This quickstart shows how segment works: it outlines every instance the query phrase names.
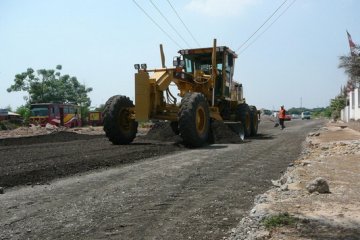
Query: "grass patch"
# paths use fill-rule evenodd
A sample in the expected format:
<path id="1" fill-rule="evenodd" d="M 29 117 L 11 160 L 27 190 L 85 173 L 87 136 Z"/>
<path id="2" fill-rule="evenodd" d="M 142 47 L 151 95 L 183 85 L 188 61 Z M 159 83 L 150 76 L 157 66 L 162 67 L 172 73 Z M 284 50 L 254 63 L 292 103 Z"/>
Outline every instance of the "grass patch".
<path id="1" fill-rule="evenodd" d="M 263 220 L 263 222 L 264 226 L 268 229 L 270 229 L 282 226 L 291 226 L 295 224 L 298 220 L 297 218 L 291 216 L 287 213 L 280 213 L 280 214 L 273 216 L 268 217 Z"/>

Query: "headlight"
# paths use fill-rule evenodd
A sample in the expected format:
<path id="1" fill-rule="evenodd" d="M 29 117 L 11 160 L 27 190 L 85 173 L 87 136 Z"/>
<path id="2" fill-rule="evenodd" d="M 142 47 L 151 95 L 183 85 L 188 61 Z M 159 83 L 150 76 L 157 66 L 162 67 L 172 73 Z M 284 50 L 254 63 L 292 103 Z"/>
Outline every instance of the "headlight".
<path id="1" fill-rule="evenodd" d="M 141 69 L 140 68 L 140 64 L 134 64 L 134 68 L 137 70 Z"/>
<path id="2" fill-rule="evenodd" d="M 144 63 L 145 64 L 141 64 L 141 69 L 146 70 L 147 69 L 147 65 Z"/>

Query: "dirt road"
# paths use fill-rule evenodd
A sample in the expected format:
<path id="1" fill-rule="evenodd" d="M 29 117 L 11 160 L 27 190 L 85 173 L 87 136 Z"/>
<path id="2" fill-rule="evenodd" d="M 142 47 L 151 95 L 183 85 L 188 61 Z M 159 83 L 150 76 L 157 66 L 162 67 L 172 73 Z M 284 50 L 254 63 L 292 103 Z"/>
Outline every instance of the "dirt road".
<path id="1" fill-rule="evenodd" d="M 272 122 L 263 122 L 260 126 L 260 135 L 241 144 L 215 144 L 199 149 L 187 150 L 178 144 L 140 141 L 128 146 L 113 146 L 102 136 L 82 137 L 88 139 L 74 139 L 66 135 L 61 142 L 42 141 L 40 137 L 37 143 L 27 144 L 25 140 L 21 145 L 13 144 L 4 144 L 0 147 L 1 159 L 0 177 L 2 186 L 13 186 L 26 183 L 33 184 L 39 181 L 40 185 L 14 187 L 5 189 L 5 194 L 0 195 L 0 239 L 7 239 L 220 239 L 229 235 L 230 231 L 251 208 L 255 196 L 267 190 L 271 185 L 271 179 L 278 179 L 289 164 L 300 154 L 302 142 L 308 133 L 321 126 L 323 122 L 314 120 L 308 121 L 298 121 L 287 122 L 287 128 L 282 131 L 274 127 Z M 52 180 L 53 176 L 63 178 Z"/>

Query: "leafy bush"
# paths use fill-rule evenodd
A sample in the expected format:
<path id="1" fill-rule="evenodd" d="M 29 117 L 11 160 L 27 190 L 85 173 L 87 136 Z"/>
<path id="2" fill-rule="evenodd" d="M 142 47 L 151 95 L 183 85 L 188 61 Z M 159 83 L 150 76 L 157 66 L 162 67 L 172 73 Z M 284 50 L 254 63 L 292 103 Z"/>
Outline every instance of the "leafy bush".
<path id="1" fill-rule="evenodd" d="M 287 213 L 281 213 L 277 215 L 268 217 L 263 220 L 263 223 L 267 229 L 271 229 L 277 227 L 283 226 L 294 225 L 298 220 L 298 219 L 291 216 L 286 212 Z"/>

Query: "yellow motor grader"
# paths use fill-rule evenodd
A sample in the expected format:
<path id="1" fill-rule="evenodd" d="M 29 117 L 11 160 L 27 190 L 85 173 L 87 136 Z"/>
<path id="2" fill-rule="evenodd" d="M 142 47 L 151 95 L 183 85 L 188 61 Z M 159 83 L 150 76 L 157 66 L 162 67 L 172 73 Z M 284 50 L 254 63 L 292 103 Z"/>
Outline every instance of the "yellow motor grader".
<path id="1" fill-rule="evenodd" d="M 238 133 L 243 133 L 246 137 L 256 135 L 258 130 L 259 116 L 256 107 L 247 105 L 243 96 L 242 85 L 233 80 L 234 66 L 237 55 L 230 48 L 223 46 L 217 47 L 215 38 L 213 47 L 179 50 L 180 56 L 174 57 L 173 62 L 174 67 L 166 68 L 162 44 L 160 48 L 162 67 L 157 69 L 147 69 L 146 64 L 134 64 L 137 71 L 135 75 L 135 105 L 127 96 L 117 95 L 109 98 L 105 105 L 103 113 L 104 119 L 104 130 L 109 140 L 114 144 L 130 144 L 136 136 L 139 121 L 160 120 L 170 121 L 171 127 L 175 133 L 180 135 L 186 145 L 192 147 L 200 147 L 207 143 L 211 137 L 211 125 L 213 121 L 222 121 L 229 124 L 239 126 Z M 170 91 L 170 84 L 177 86 L 178 92 L 177 96 L 182 99 L 178 104 L 177 99 Z"/>

